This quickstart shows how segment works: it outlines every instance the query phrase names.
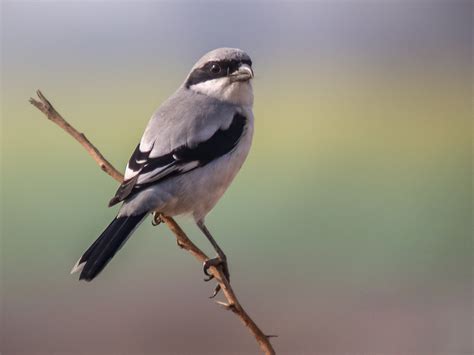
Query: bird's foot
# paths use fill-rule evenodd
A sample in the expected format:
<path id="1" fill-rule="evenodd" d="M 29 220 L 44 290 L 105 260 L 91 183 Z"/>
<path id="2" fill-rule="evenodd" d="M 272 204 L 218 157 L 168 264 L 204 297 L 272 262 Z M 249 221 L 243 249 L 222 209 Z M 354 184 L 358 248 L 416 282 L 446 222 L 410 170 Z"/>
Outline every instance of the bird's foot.
<path id="1" fill-rule="evenodd" d="M 161 213 L 159 213 L 155 211 L 155 212 L 152 213 L 152 222 L 151 222 L 153 226 L 156 226 L 162 223 L 163 222 L 161 218 Z"/>
<path id="2" fill-rule="evenodd" d="M 203 264 L 203 272 L 208 277 L 203 280 L 207 282 L 211 280 L 215 277 L 211 274 L 208 271 L 210 267 L 222 268 L 222 271 L 224 275 L 228 282 L 230 281 L 230 276 L 228 264 L 226 258 L 223 258 L 217 257 L 215 258 L 206 260 Z M 221 288 L 220 284 L 217 284 L 213 294 L 209 297 L 214 298 L 219 292 Z"/>
<path id="3" fill-rule="evenodd" d="M 207 259 L 203 264 L 203 271 L 206 276 L 209 276 L 204 280 L 207 281 L 213 280 L 214 276 L 208 272 L 209 268 L 212 267 L 222 267 L 222 272 L 223 270 L 224 275 L 228 281 L 230 280 L 230 276 L 229 271 L 227 260 L 225 258 L 223 259 L 219 257 L 215 257 L 217 258 Z"/>

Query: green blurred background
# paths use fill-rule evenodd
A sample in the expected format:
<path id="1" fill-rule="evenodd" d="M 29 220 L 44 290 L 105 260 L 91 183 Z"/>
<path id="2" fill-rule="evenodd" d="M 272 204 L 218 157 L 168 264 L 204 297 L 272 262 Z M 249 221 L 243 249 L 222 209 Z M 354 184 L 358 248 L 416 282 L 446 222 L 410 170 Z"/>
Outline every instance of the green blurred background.
<path id="1" fill-rule="evenodd" d="M 472 344 L 472 58 L 472 1 L 218 2 L 8 2 L 2 2 L 2 80 L 1 341 L 1 354 L 258 354 L 256 343 L 236 318 L 207 299 L 214 285 L 202 282 L 201 265 L 178 248 L 169 230 L 145 222 L 94 283 L 82 283 L 68 273 L 75 262 L 117 212 L 105 206 L 118 185 L 100 170 L 81 147 L 26 101 L 39 87 L 67 119 L 90 138 L 117 167 L 123 169 L 153 111 L 179 86 L 196 60 L 208 50 L 222 46 L 241 47 L 253 57 L 256 78 L 254 83 L 256 127 L 253 149 L 240 175 L 206 221 L 230 259 L 233 285 L 244 306 L 266 332 L 280 336 L 271 340 L 279 354 L 472 354 Z M 207 241 L 189 221 L 182 221 L 187 232 L 199 246 L 211 253 Z"/>

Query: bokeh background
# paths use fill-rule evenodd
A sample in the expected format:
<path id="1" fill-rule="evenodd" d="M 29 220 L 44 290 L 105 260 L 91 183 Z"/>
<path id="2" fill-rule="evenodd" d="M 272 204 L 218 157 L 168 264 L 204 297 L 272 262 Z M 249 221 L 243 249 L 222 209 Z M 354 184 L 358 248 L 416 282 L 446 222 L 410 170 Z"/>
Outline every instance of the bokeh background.
<path id="1" fill-rule="evenodd" d="M 70 268 L 117 212 L 105 206 L 117 187 L 114 181 L 98 169 L 82 148 L 27 102 L 37 88 L 120 169 L 124 167 L 153 111 L 179 86 L 196 60 L 208 50 L 222 46 L 240 47 L 254 59 L 256 133 L 252 151 L 240 175 L 215 210 L 208 217 L 208 225 L 230 258 L 233 284 L 244 306 L 266 332 L 280 335 L 272 341 L 279 354 L 472 354 L 472 153 L 471 149 L 472 89 L 472 1 L 443 1 L 219 2 L 105 2 L 27 1 L 2 3 L 2 78 L 1 347 L 3 354 L 258 354 L 256 343 L 237 319 L 207 299 L 214 285 L 202 282 L 201 265 L 178 248 L 168 229 L 145 222 L 97 280 L 88 285 L 69 275 Z M 189 221 L 182 223 L 196 243 L 210 253 L 207 241 Z"/>

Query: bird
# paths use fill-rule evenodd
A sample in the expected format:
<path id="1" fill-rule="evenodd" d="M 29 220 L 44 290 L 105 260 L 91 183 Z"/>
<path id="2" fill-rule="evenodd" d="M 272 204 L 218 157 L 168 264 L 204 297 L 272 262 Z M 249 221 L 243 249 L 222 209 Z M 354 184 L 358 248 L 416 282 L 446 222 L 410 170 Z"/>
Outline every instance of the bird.
<path id="1" fill-rule="evenodd" d="M 122 203 L 118 214 L 74 265 L 71 274 L 80 272 L 79 280 L 91 281 L 99 275 L 140 224 L 150 213 L 158 213 L 168 216 L 190 216 L 215 249 L 217 256 L 204 261 L 203 269 L 208 281 L 213 278 L 207 271 L 212 266 L 221 267 L 226 278 L 230 280 L 227 258 L 206 226 L 205 217 L 214 207 L 237 175 L 248 155 L 252 142 L 254 127 L 253 103 L 254 99 L 252 83 L 254 73 L 250 56 L 239 48 L 218 48 L 207 53 L 196 62 L 182 84 L 154 113 L 148 123 L 140 141 L 133 152 L 126 167 L 123 181 L 109 203 L 109 207 Z M 220 290 L 217 284 L 214 296 Z"/>

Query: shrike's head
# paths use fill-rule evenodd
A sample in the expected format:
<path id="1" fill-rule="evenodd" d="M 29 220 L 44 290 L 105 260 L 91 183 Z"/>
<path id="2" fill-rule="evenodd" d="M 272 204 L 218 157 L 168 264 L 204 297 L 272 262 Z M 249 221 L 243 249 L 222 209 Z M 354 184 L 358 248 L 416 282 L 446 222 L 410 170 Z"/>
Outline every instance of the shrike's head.
<path id="1" fill-rule="evenodd" d="M 203 56 L 193 67 L 184 84 L 187 89 L 224 101 L 243 106 L 251 106 L 253 103 L 253 94 L 251 80 L 254 75 L 252 68 L 252 63 L 250 58 L 243 50 L 232 48 L 220 48 L 212 51 Z"/>

